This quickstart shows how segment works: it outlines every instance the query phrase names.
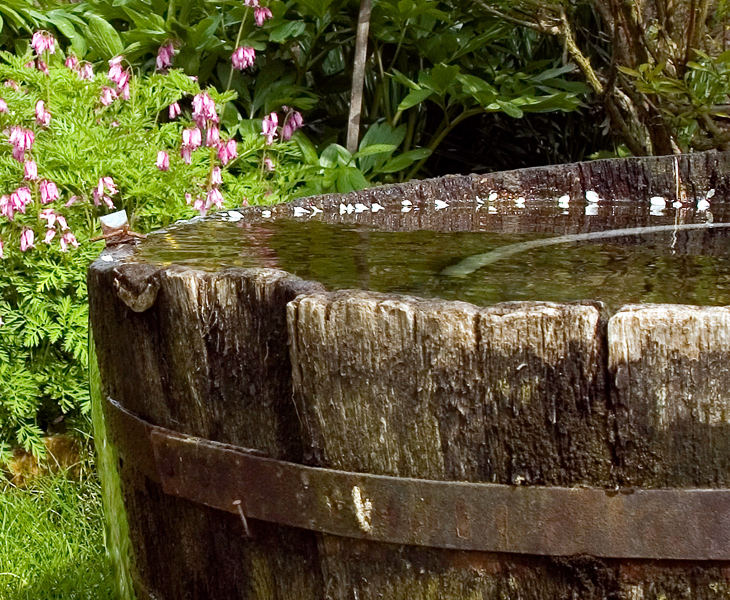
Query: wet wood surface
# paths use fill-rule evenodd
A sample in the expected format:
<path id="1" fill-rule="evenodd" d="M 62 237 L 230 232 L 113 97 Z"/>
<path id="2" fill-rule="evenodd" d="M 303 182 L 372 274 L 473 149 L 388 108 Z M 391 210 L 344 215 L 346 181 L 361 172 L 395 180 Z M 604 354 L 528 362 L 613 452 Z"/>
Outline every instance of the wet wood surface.
<path id="1" fill-rule="evenodd" d="M 730 463 L 728 420 L 730 309 L 663 305 L 626 307 L 611 317 L 597 303 L 510 303 L 489 307 L 355 291 L 333 293 L 274 269 L 229 269 L 214 273 L 179 267 L 158 267 L 138 262 L 122 247 L 92 265 L 88 278 L 93 331 L 105 393 L 148 421 L 177 431 L 259 450 L 269 456 L 307 464 L 402 476 L 526 485 L 586 485 L 606 488 L 728 486 Z M 572 599 L 717 599 L 730 597 L 730 564 L 529 556 L 449 551 L 349 540 L 251 521 L 254 537 L 245 539 L 240 518 L 163 494 L 135 468 L 134 451 L 125 453 L 120 467 L 135 552 L 136 584 L 140 597 L 161 599 L 332 600 Z M 358 201 L 388 205 L 431 200 L 466 201 L 495 190 L 502 194 L 584 194 L 589 188 L 608 198 L 671 193 L 675 185 L 673 158 L 565 165 L 481 176 L 451 177 L 319 198 L 321 206 Z M 718 197 L 730 192 L 728 155 L 704 154 L 678 158 L 682 186 L 690 196 L 716 187 Z M 389 227 L 467 228 L 467 223 L 451 223 L 448 211 L 421 210 L 419 215 L 367 214 L 364 219 L 389 219 Z M 294 203 L 310 207 L 312 199 Z"/>

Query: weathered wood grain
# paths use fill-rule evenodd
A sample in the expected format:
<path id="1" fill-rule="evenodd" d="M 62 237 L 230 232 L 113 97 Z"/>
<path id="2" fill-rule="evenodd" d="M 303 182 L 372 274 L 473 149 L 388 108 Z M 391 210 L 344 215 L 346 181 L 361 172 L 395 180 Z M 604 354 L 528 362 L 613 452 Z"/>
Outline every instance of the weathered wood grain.
<path id="1" fill-rule="evenodd" d="M 521 484 L 608 484 L 610 467 L 605 398 L 603 321 L 598 307 L 590 304 L 513 303 L 482 309 L 464 303 L 421 300 L 363 292 L 302 295 L 288 306 L 295 398 L 314 464 L 341 469 L 411 477 Z M 463 554 L 365 543 L 365 547 L 378 558 L 364 563 L 351 553 L 364 546 L 323 535 L 320 547 L 329 595 L 344 599 L 348 588 L 360 598 L 500 598 L 509 585 L 522 597 L 560 597 L 575 582 L 551 575 L 551 560 L 539 559 L 516 575 L 507 556 L 474 554 L 471 559 L 485 566 L 486 573 L 453 564 L 464 559 Z M 412 565 L 426 562 L 429 568 Z"/>
<path id="2" fill-rule="evenodd" d="M 186 433 L 261 450 L 282 459 L 301 460 L 298 421 L 292 405 L 285 319 L 285 304 L 299 293 L 319 288 L 316 284 L 308 284 L 281 272 L 266 270 L 235 270 L 213 274 L 177 268 L 163 269 L 99 261 L 89 272 L 89 288 L 93 328 L 104 392 L 147 420 Z M 321 597 L 321 580 L 312 533 L 253 522 L 254 540 L 245 539 L 240 519 L 163 494 L 158 485 L 146 479 L 135 468 L 135 456 L 125 454 L 121 471 L 133 546 L 139 598 L 171 599 L 308 599 Z M 139 306 L 135 299 L 156 290 L 146 307 Z"/>

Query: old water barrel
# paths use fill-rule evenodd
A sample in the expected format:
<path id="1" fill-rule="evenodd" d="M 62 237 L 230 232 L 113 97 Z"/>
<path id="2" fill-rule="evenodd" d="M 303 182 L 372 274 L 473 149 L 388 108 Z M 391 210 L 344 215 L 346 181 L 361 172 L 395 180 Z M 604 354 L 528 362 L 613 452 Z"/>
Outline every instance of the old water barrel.
<path id="1" fill-rule="evenodd" d="M 709 154 L 592 162 L 482 175 L 446 177 L 230 212 L 176 225 L 137 244 L 110 247 L 91 267 L 88 278 L 91 313 L 109 432 L 116 446 L 132 541 L 135 584 L 139 598 L 287 600 L 343 599 L 703 599 L 730 598 L 730 308 L 730 156 Z"/>

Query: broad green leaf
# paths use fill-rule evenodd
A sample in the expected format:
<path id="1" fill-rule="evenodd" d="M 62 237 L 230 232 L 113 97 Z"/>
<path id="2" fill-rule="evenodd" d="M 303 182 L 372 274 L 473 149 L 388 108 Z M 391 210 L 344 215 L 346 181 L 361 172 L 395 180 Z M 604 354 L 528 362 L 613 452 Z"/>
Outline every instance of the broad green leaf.
<path id="1" fill-rule="evenodd" d="M 88 14 L 87 38 L 91 47 L 97 56 L 101 58 L 112 58 L 121 54 L 124 47 L 118 34 L 112 25 L 102 18 L 93 14 Z"/>
<path id="2" fill-rule="evenodd" d="M 346 167 L 338 169 L 337 177 L 337 191 L 341 193 L 346 193 L 363 189 L 368 187 L 369 183 L 362 173 L 356 167 Z"/>
<path id="3" fill-rule="evenodd" d="M 320 166 L 327 168 L 333 168 L 339 164 L 345 166 L 351 162 L 352 156 L 344 147 L 336 143 L 332 143 L 323 151 L 319 159 Z"/>
<path id="4" fill-rule="evenodd" d="M 395 157 L 386 163 L 387 164 L 379 170 L 384 173 L 391 173 L 400 171 L 405 169 L 415 162 L 424 158 L 425 158 L 431 154 L 431 150 L 424 148 L 419 148 L 404 153 Z"/>
<path id="5" fill-rule="evenodd" d="M 403 141 L 406 134 L 406 125 L 401 125 L 394 129 L 388 122 L 375 123 L 370 126 L 360 142 L 360 150 L 372 145 L 381 144 L 386 144 L 391 145 L 396 149 Z M 358 165 L 361 171 L 366 174 L 373 170 L 378 171 L 378 166 L 385 163 L 389 157 L 386 153 L 377 155 L 367 156 L 358 159 Z"/>
<path id="6" fill-rule="evenodd" d="M 374 144 L 365 147 L 354 154 L 353 155 L 354 158 L 366 157 L 378 154 L 393 152 L 396 148 L 396 146 L 392 144 Z"/>
<path id="7" fill-rule="evenodd" d="M 517 106 L 513 102 L 498 100 L 495 103 L 499 106 L 500 110 L 509 116 L 515 118 L 521 118 L 523 115 L 523 111 Z"/>
<path id="8" fill-rule="evenodd" d="M 412 90 L 401 102 L 398 106 L 397 111 L 404 111 L 414 106 L 419 104 L 435 93 L 430 89 L 423 88 L 421 89 Z"/>
<path id="9" fill-rule="evenodd" d="M 285 22 L 271 30 L 269 34 L 269 38 L 272 42 L 281 43 L 289 39 L 298 37 L 302 35 L 306 28 L 306 24 L 302 21 L 288 21 L 290 22 Z"/>
<path id="10" fill-rule="evenodd" d="M 441 96 L 445 95 L 447 91 L 460 71 L 459 67 L 455 65 L 448 66 L 443 64 L 438 64 L 429 72 L 422 71 L 419 75 L 419 84 L 429 88 Z"/>
<path id="11" fill-rule="evenodd" d="M 300 129 L 292 135 L 292 140 L 296 142 L 307 164 L 315 165 L 318 164 L 318 155 L 315 147 L 305 134 Z"/>

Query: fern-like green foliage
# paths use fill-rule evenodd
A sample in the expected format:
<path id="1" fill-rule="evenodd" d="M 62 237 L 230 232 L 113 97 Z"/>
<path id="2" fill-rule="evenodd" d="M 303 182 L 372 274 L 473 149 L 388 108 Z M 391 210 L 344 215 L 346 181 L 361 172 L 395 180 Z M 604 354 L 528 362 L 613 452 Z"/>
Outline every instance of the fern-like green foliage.
<path id="1" fill-rule="evenodd" d="M 133 229 L 144 232 L 196 214 L 185 202 L 185 194 L 195 197 L 205 193 L 211 169 L 217 160 L 215 149 L 199 148 L 188 166 L 179 157 L 181 130 L 192 125 L 189 110 L 173 122 L 168 119 L 168 106 L 176 100 L 186 107 L 191 97 L 201 91 L 196 81 L 179 71 L 132 78 L 129 100 L 116 99 L 109 107 L 99 102 L 103 86 L 111 85 L 104 68 L 91 80 L 82 80 L 74 70 L 65 67 L 58 53 L 50 57 L 50 75 L 25 65 L 34 57 L 0 53 L 0 97 L 7 102 L 8 112 L 0 112 L 0 196 L 9 195 L 22 185 L 30 187 L 34 197 L 25 214 L 16 213 L 12 220 L 0 215 L 0 238 L 4 244 L 4 257 L 0 262 L 0 420 L 0 463 L 12 447 L 19 445 L 37 455 L 43 455 L 42 433 L 47 426 L 62 419 L 78 419 L 89 412 L 87 373 L 87 303 L 85 276 L 88 265 L 101 250 L 102 244 L 88 241 L 98 233 L 97 218 L 111 209 L 94 203 L 92 192 L 102 177 L 112 177 L 120 192 L 113 197 L 117 209 L 126 209 Z M 255 202 L 272 202 L 291 198 L 317 178 L 317 168 L 303 165 L 301 149 L 296 141 L 265 147 L 259 121 L 238 122 L 222 132 L 224 139 L 236 131 L 244 131 L 239 140 L 239 157 L 224 169 L 222 190 L 227 208 Z M 34 130 L 35 142 L 27 158 L 37 162 L 39 179 L 53 180 L 61 191 L 59 200 L 41 206 L 37 181 L 23 181 L 23 165 L 12 157 L 8 136 L 13 125 Z M 49 207 L 65 217 L 81 246 L 64 252 L 59 243 L 61 229 L 50 243 L 43 243 L 45 226 L 38 213 Z M 40 98 L 52 117 L 46 128 L 36 123 L 35 106 Z M 35 232 L 35 248 L 20 251 L 20 233 L 29 228 Z M 164 172 L 155 167 L 158 150 L 169 151 L 171 168 Z M 220 112 L 235 94 L 209 90 Z M 264 155 L 275 160 L 277 167 L 272 174 L 261 167 Z M 2 82 L 16 82 L 17 89 Z"/>

